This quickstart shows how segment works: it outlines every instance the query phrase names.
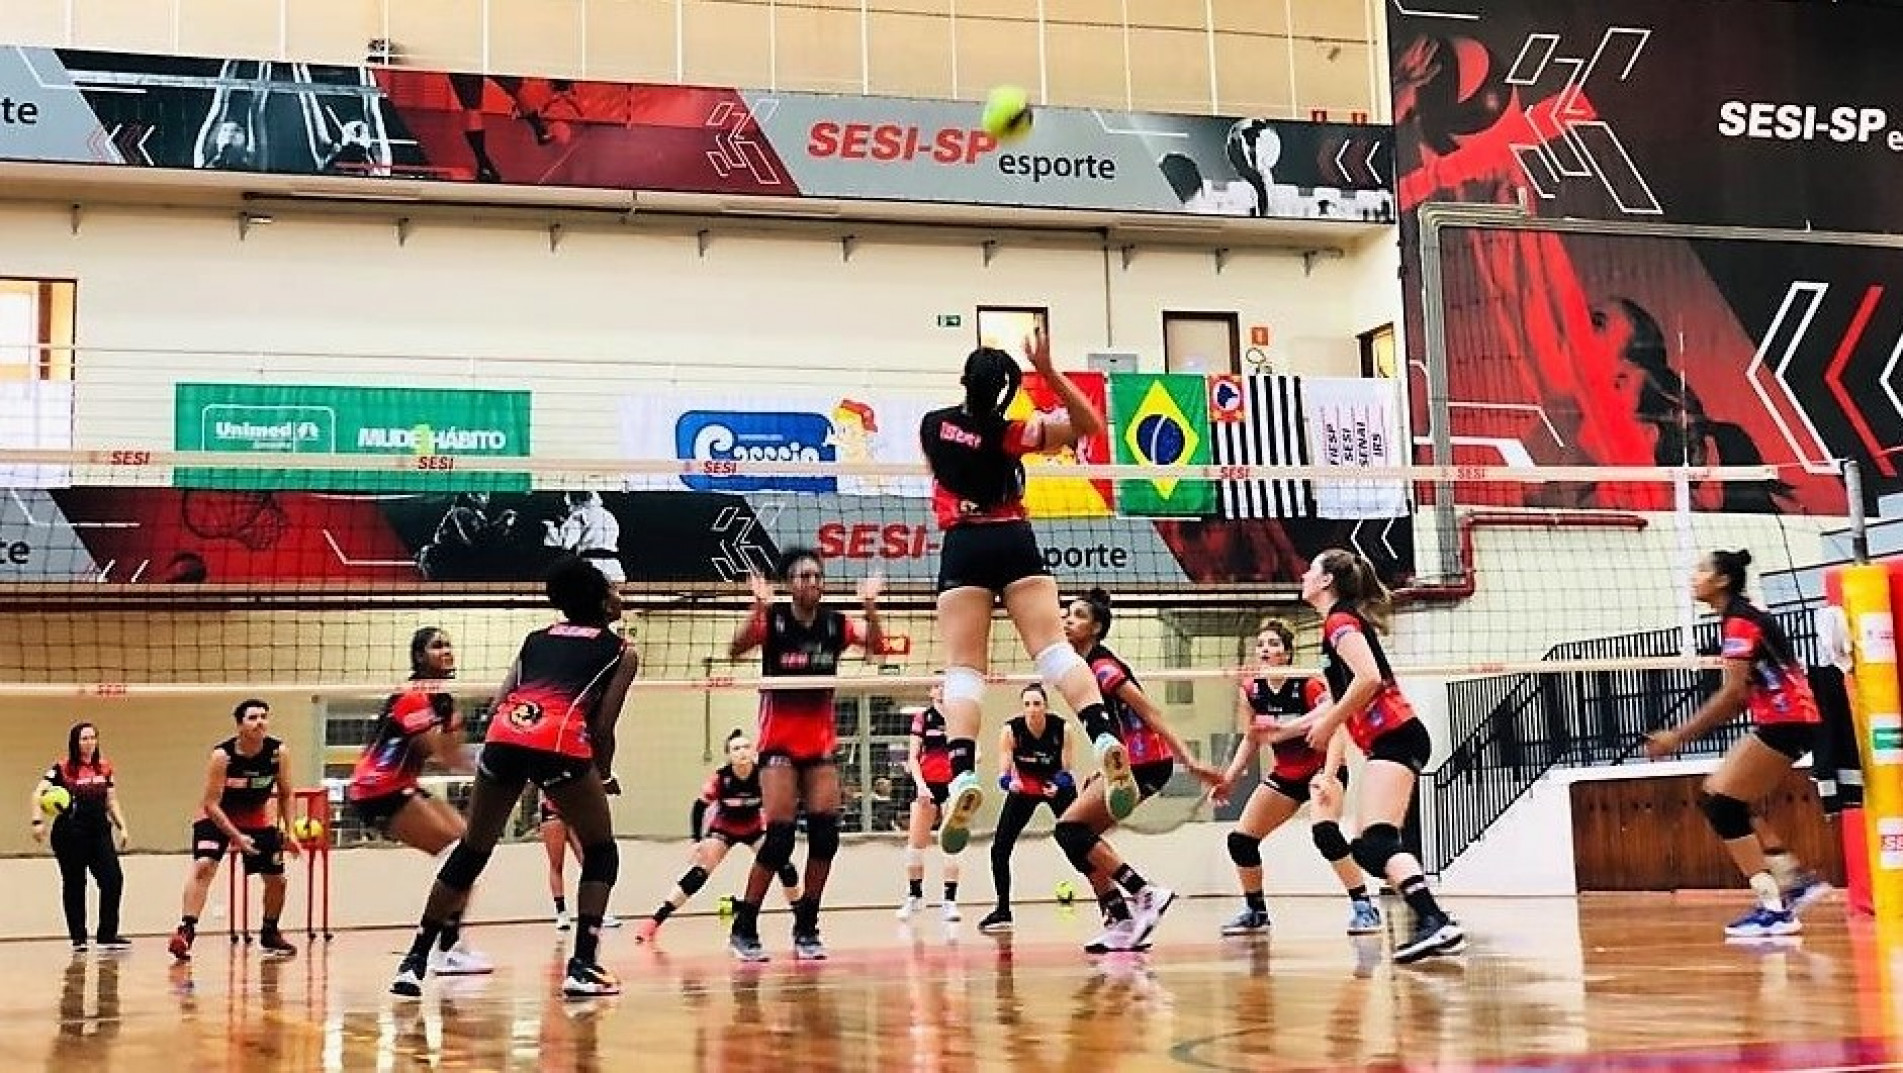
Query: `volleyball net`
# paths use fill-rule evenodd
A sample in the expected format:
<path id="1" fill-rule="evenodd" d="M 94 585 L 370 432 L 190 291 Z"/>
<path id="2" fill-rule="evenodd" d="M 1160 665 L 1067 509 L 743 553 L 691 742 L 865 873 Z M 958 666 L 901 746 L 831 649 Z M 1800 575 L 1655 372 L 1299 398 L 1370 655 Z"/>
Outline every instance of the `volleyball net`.
<path id="1" fill-rule="evenodd" d="M 457 651 L 456 691 L 480 734 L 490 698 L 526 632 L 551 620 L 538 580 L 557 557 L 578 552 L 623 582 L 626 628 L 643 666 L 623 723 L 639 835 L 685 838 L 687 805 L 734 729 L 752 728 L 761 689 L 834 686 L 850 830 L 896 830 L 913 792 L 904 764 L 909 723 L 942 666 L 933 613 L 939 536 L 917 466 L 790 459 L 506 458 L 447 450 L 457 442 L 422 429 L 401 454 L 0 450 L 4 548 L 17 578 L 0 588 L 0 693 L 36 710 L 221 714 L 246 695 L 272 699 L 280 725 L 311 719 L 329 777 L 345 776 L 389 691 L 407 687 L 409 636 L 422 625 L 448 630 Z M 1203 758 L 1225 763 L 1234 744 L 1237 684 L 1253 673 L 1260 621 L 1279 616 L 1297 632 L 1296 670 L 1317 671 L 1317 616 L 1300 598 L 1300 580 L 1313 556 L 1336 546 L 1365 555 L 1394 592 L 1399 616 L 1386 644 L 1398 675 L 1428 705 L 1452 678 L 1708 666 L 1694 639 L 1689 570 L 1708 549 L 1746 547 L 1772 600 L 1795 591 L 1792 572 L 1819 562 L 1834 517 L 1709 511 L 1733 492 L 1775 485 L 1772 467 L 1681 469 L 1567 467 L 1097 464 L 1068 461 L 1030 470 L 1029 501 L 1046 559 L 1067 598 L 1098 586 L 1112 594 L 1116 618 L 1108 640 Z M 769 574 L 796 548 L 813 548 L 825 562 L 828 603 L 859 616 L 858 585 L 878 575 L 884 643 L 826 679 L 762 680 L 757 654 L 729 659 L 729 644 L 750 611 L 749 573 Z M 1015 633 L 1001 619 L 995 628 L 982 771 L 993 770 L 996 733 L 1035 674 Z M 1645 634 L 1655 640 L 1584 656 L 1567 643 Z M 1200 787 L 1180 779 L 1178 814 L 1195 815 Z"/>

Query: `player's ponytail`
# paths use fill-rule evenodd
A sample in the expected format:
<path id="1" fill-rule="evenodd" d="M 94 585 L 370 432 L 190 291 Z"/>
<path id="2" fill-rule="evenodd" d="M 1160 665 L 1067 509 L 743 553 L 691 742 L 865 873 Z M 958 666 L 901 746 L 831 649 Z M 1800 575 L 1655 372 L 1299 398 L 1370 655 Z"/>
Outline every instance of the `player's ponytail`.
<path id="1" fill-rule="evenodd" d="M 1097 628 L 1097 636 L 1100 641 L 1108 635 L 1113 619 L 1112 606 L 1112 596 L 1102 587 L 1093 587 L 1080 598 L 1089 608 L 1093 621 Z"/>
<path id="2" fill-rule="evenodd" d="M 1016 361 L 1007 353 L 994 347 L 979 347 L 971 352 L 967 359 L 961 381 L 965 391 L 964 409 L 973 417 L 986 422 L 1001 422 L 1006 410 L 1022 383 L 1022 372 Z"/>
<path id="3" fill-rule="evenodd" d="M 1393 613 L 1392 595 L 1379 578 L 1372 564 L 1365 556 L 1339 548 L 1326 551 L 1321 557 L 1321 567 L 1330 579 L 1339 600 L 1348 604 L 1378 632 L 1385 633 L 1391 628 Z"/>

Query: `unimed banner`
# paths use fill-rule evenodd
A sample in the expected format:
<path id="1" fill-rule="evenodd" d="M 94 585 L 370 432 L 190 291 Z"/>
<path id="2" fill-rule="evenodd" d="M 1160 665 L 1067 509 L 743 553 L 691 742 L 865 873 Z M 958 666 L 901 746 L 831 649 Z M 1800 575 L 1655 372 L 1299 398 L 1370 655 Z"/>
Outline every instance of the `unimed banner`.
<path id="1" fill-rule="evenodd" d="M 1525 186 L 1541 214 L 1782 228 L 1892 231 L 1903 208 L 1903 186 L 1893 179 L 1903 159 L 1903 81 L 1895 77 L 1895 49 L 1903 37 L 1903 10 L 1866 5 L 1749 0 L 1435 0 L 1389 8 L 1400 195 L 1405 209 L 1430 200 L 1496 201 L 1508 186 Z"/>
<path id="2" fill-rule="evenodd" d="M 0 123 L 0 159 L 305 175 L 335 175 L 578 188 L 930 202 L 1354 221 L 1393 220 L 1391 133 L 1383 126 L 1306 123 L 1246 116 L 1210 117 L 1041 107 L 1030 137 L 1003 146 L 982 130 L 974 103 L 563 80 L 249 60 L 135 55 L 62 49 L 0 49 L 0 99 L 10 100 L 19 121 Z"/>
<path id="3" fill-rule="evenodd" d="M 200 383 L 182 383 L 175 386 L 175 446 L 181 450 L 258 454 L 476 455 L 526 458 L 530 452 L 530 392 L 516 391 Z M 182 487 L 273 490 L 316 489 L 363 491 L 442 489 L 527 491 L 531 481 L 529 473 L 278 470 L 220 470 L 180 468 L 174 482 Z"/>

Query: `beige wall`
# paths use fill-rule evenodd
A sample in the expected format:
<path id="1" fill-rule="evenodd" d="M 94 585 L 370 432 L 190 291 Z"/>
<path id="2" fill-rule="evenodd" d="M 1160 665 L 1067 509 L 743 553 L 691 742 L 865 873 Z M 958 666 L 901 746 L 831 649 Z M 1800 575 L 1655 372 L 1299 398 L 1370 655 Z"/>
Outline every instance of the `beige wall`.
<path id="1" fill-rule="evenodd" d="M 1375 52 L 1378 0 L 557 0 L 12 0 L 5 6 L 7 43 L 343 63 L 362 63 L 370 39 L 393 39 L 410 63 L 428 68 L 908 96 L 974 98 L 1000 82 L 1022 83 L 1040 102 L 1081 106 L 1305 118 L 1318 108 L 1345 122 L 1355 111 L 1381 117 L 1385 60 Z"/>

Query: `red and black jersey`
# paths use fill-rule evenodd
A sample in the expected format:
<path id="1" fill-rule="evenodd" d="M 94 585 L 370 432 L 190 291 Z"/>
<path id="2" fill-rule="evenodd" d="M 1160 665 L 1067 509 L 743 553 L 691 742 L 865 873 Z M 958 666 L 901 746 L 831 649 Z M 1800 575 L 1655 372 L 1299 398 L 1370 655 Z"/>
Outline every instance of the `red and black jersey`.
<path id="1" fill-rule="evenodd" d="M 214 747 L 226 755 L 227 761 L 224 786 L 218 805 L 236 827 L 249 828 L 268 826 L 270 822 L 268 806 L 277 793 L 280 775 L 280 759 L 281 741 L 267 736 L 256 754 L 247 756 L 239 752 L 237 737 L 229 738 Z"/>
<path id="2" fill-rule="evenodd" d="M 1322 663 L 1329 690 L 1338 702 L 1354 679 L 1354 671 L 1336 655 L 1336 645 L 1351 634 L 1360 634 L 1364 637 L 1374 657 L 1381 679 L 1380 689 L 1364 708 L 1350 718 L 1348 725 L 1351 738 L 1365 753 L 1376 738 L 1414 718 L 1413 708 L 1396 684 L 1391 667 L 1377 635 L 1361 614 L 1343 603 L 1330 611 L 1324 621 L 1322 637 Z"/>
<path id="3" fill-rule="evenodd" d="M 754 617 L 741 637 L 742 647 L 760 646 L 762 655 L 762 674 L 766 677 L 831 676 L 837 674 L 841 658 L 849 647 L 864 644 L 858 624 L 841 612 L 820 606 L 811 623 L 802 623 L 789 603 L 779 602 Z M 805 690 L 773 689 L 761 690 L 761 718 L 763 727 L 771 721 L 808 720 L 830 726 L 834 720 L 832 688 Z"/>
<path id="4" fill-rule="evenodd" d="M 751 837 L 764 830 L 760 769 L 757 764 L 745 777 L 736 774 L 731 765 L 725 765 L 713 772 L 700 798 L 710 806 L 708 824 L 710 830 L 742 837 Z"/>
<path id="5" fill-rule="evenodd" d="M 1023 502 L 1026 478 L 1021 456 L 1042 449 L 1042 428 L 1035 422 L 978 419 L 957 406 L 928 412 L 920 422 L 920 445 L 934 478 L 932 507 L 941 530 L 959 525 L 1018 520 L 1028 517 Z"/>
<path id="6" fill-rule="evenodd" d="M 909 733 L 920 741 L 918 759 L 920 774 L 929 783 L 949 783 L 952 777 L 947 731 L 944 716 L 936 707 L 928 706 L 914 714 Z"/>
<path id="7" fill-rule="evenodd" d="M 453 696 L 446 693 L 427 693 L 411 691 L 391 695 L 384 703 L 370 740 L 361 752 L 346 792 L 348 800 L 357 801 L 374 799 L 415 787 L 427 757 L 416 745 L 416 739 L 431 730 L 449 731 L 460 725 Z"/>
<path id="8" fill-rule="evenodd" d="M 85 763 L 75 766 L 64 760 L 56 761 L 42 776 L 48 784 L 66 789 L 70 796 L 70 805 L 55 822 L 89 827 L 106 825 L 109 819 L 107 808 L 108 797 L 115 784 L 111 762 L 100 757 L 95 763 Z"/>
<path id="9" fill-rule="evenodd" d="M 584 626 L 563 622 L 532 632 L 526 637 L 518 654 L 516 684 L 496 707 L 485 738 L 488 743 L 508 744 L 580 759 L 593 758 L 592 735 L 602 694 L 625 654 L 626 642 L 607 627 Z"/>
<path id="10" fill-rule="evenodd" d="M 1806 671 L 1787 636 L 1775 618 L 1741 598 L 1735 598 L 1722 614 L 1722 655 L 1725 659 L 1750 661 L 1748 710 L 1755 724 L 1820 723 L 1821 717 Z"/>
<path id="11" fill-rule="evenodd" d="M 1304 716 L 1327 699 L 1329 691 L 1328 683 L 1322 678 L 1305 676 L 1285 679 L 1278 685 L 1272 687 L 1266 678 L 1257 677 L 1243 687 L 1243 695 L 1253 714 L 1252 730 L 1260 735 L 1275 730 L 1284 722 Z M 1326 761 L 1325 751 L 1312 748 L 1303 736 L 1272 743 L 1274 773 L 1292 780 L 1306 780 L 1322 769 Z"/>
<path id="12" fill-rule="evenodd" d="M 1118 735 L 1128 754 L 1131 766 L 1170 760 L 1172 756 L 1162 737 L 1141 718 L 1133 707 L 1119 698 L 1118 692 L 1126 682 L 1137 686 L 1137 680 L 1128 665 L 1106 647 L 1100 644 L 1093 647 L 1085 658 L 1097 680 L 1107 708 L 1115 723 Z"/>
<path id="13" fill-rule="evenodd" d="M 1032 734 L 1027 717 L 1020 715 L 1008 721 L 1007 727 L 1012 739 L 1010 758 L 1012 770 L 1027 794 L 1041 797 L 1063 769 L 1065 719 L 1047 713 L 1042 734 Z"/>

